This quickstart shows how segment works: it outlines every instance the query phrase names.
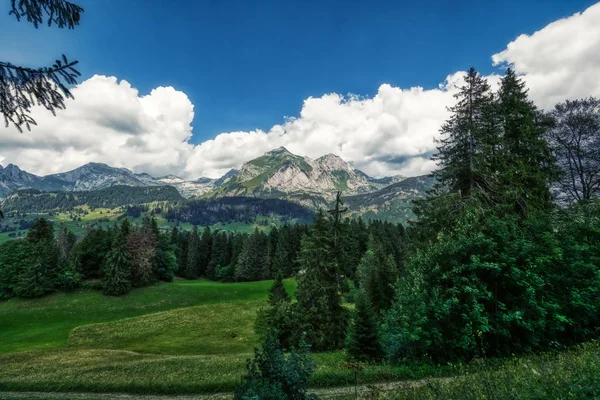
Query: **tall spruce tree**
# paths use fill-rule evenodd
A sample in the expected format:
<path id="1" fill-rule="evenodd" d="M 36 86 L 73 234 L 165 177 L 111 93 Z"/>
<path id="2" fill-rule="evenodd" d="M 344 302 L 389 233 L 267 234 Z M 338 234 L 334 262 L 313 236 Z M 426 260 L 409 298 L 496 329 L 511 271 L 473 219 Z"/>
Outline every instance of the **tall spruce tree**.
<path id="1" fill-rule="evenodd" d="M 302 240 L 299 258 L 301 271 L 298 280 L 296 295 L 298 300 L 297 307 L 301 325 L 300 329 L 306 333 L 308 342 L 318 350 L 327 350 L 343 348 L 347 323 L 347 313 L 341 304 L 340 283 L 340 273 L 336 258 L 332 221 L 320 210 L 316 215 L 308 233 Z"/>
<path id="2" fill-rule="evenodd" d="M 500 182 L 503 201 L 523 216 L 527 215 L 529 210 L 545 210 L 551 206 L 550 185 L 557 175 L 551 150 L 544 136 L 549 126 L 549 120 L 542 114 L 528 97 L 528 92 L 523 81 L 517 77 L 514 71 L 509 68 L 502 79 L 499 94 L 499 107 L 502 124 L 502 147 L 499 159 L 494 159 L 495 165 Z"/>
<path id="3" fill-rule="evenodd" d="M 114 238 L 111 250 L 108 252 L 104 268 L 103 287 L 104 294 L 114 296 L 119 296 L 128 293 L 131 289 L 131 270 L 132 266 L 131 255 L 127 249 L 126 240 L 122 232 Z"/>
<path id="4" fill-rule="evenodd" d="M 291 301 L 289 294 L 287 292 L 283 283 L 283 276 L 280 270 L 276 274 L 273 284 L 269 290 L 269 294 L 268 297 L 270 305 L 275 305 L 282 301 L 289 302 Z"/>
<path id="5" fill-rule="evenodd" d="M 212 237 L 210 227 L 206 226 L 202 233 L 200 238 L 198 247 L 199 257 L 198 272 L 198 276 L 205 276 L 207 272 L 208 265 L 210 261 L 211 257 Z"/>
<path id="6" fill-rule="evenodd" d="M 187 245 L 188 249 L 187 254 L 187 262 L 184 274 L 185 279 L 196 279 L 199 277 L 199 273 L 201 261 L 200 246 L 200 238 L 198 234 L 198 230 L 197 226 L 194 226 L 191 232 L 188 236 Z"/>
<path id="7" fill-rule="evenodd" d="M 486 193 L 491 190 L 489 168 L 487 164 L 491 146 L 498 134 L 497 116 L 494 104 L 494 99 L 487 81 L 471 67 L 464 79 L 465 83 L 456 95 L 457 101 L 456 105 L 450 108 L 452 115 L 442 126 L 440 132 L 442 137 L 439 141 L 438 153 L 432 158 L 438 163 L 439 167 L 433 174 L 444 188 L 448 189 L 452 192 L 458 192 L 463 200 L 470 199 L 474 191 Z"/>
<path id="8" fill-rule="evenodd" d="M 346 345 L 346 350 L 349 358 L 358 361 L 376 361 L 381 359 L 383 355 L 383 351 L 379 340 L 377 319 L 368 297 L 363 290 L 359 290 L 356 297 L 355 306 L 352 322 L 350 325 Z"/>

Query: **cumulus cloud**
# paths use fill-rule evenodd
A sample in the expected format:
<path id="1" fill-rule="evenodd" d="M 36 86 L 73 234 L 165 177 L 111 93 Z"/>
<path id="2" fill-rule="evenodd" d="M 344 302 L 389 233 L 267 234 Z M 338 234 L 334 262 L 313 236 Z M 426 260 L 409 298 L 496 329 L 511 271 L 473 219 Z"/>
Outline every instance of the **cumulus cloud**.
<path id="1" fill-rule="evenodd" d="M 72 92 L 76 99 L 66 101 L 66 110 L 59 111 L 56 117 L 44 109 L 36 108 L 32 113 L 38 125 L 29 132 L 19 133 L 12 126 L 0 128 L 0 162 L 4 164 L 11 162 L 30 172 L 41 174 L 60 172 L 75 168 L 87 162 L 103 162 L 113 166 L 124 167 L 156 174 L 161 174 L 183 170 L 192 145 L 187 142 L 192 135 L 193 105 L 185 94 L 170 87 L 159 87 L 146 96 L 140 96 L 137 90 L 124 80 L 119 82 L 116 78 L 96 75 L 80 84 Z"/>
<path id="2" fill-rule="evenodd" d="M 0 128 L 0 164 L 12 162 L 31 172 L 43 174 L 68 170 L 87 162 L 94 161 L 158 175 L 173 173 L 189 178 L 204 176 L 216 177 L 273 148 L 285 146 L 292 152 L 314 158 L 327 153 L 335 153 L 370 175 L 379 176 L 398 174 L 413 176 L 430 172 L 436 165 L 428 158 L 435 150 L 434 140 L 442 123 L 448 116 L 447 107 L 453 104 L 456 87 L 461 85 L 464 72 L 456 72 L 447 76 L 443 83 L 434 88 L 399 88 L 383 83 L 373 97 L 345 96 L 334 93 L 306 99 L 297 117 L 288 119 L 266 131 L 228 132 L 195 146 L 190 143 L 194 113 L 192 104 L 185 94 L 170 87 L 159 87 L 143 97 L 127 82 L 112 77 L 94 76 L 73 90 L 76 100 L 67 100 L 67 109 L 54 117 L 45 110 L 35 110 L 33 115 L 40 125 L 31 131 L 20 134 L 10 128 Z M 506 49 L 492 56 L 492 63 L 497 66 L 511 65 L 526 80 L 532 99 L 546 109 L 565 99 L 600 95 L 600 76 L 597 72 L 600 57 L 600 2 L 583 12 L 554 22 L 534 33 L 520 36 L 507 45 Z M 501 76 L 491 75 L 488 79 L 493 88 L 497 88 Z"/>
<path id="3" fill-rule="evenodd" d="M 509 44 L 505 50 L 492 56 L 494 65 L 507 64 L 512 65 L 517 73 L 522 74 L 530 90 L 530 95 L 540 107 L 551 108 L 555 104 L 567 98 L 578 98 L 590 96 L 600 96 L 600 75 L 598 71 L 600 64 L 600 2 L 583 11 L 549 24 L 542 29 L 530 35 L 522 34 Z"/>

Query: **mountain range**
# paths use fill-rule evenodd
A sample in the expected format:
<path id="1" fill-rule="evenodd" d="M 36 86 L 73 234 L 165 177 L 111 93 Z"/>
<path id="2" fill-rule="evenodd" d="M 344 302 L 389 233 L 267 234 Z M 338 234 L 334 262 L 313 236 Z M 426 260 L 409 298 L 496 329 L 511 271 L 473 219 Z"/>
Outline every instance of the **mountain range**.
<path id="1" fill-rule="evenodd" d="M 147 187 L 152 186 L 174 186 L 184 198 L 199 198 L 214 199 L 224 197 L 240 197 L 275 198 L 289 200 L 312 208 L 329 206 L 338 191 L 342 191 L 351 213 L 373 217 L 387 215 L 392 219 L 410 214 L 410 200 L 423 196 L 424 192 L 433 184 L 432 178 L 426 176 L 411 178 L 399 176 L 373 178 L 353 167 L 337 155 L 330 154 L 314 159 L 293 154 L 282 146 L 247 162 L 238 170 L 231 170 L 221 178 L 215 179 L 203 177 L 195 180 L 188 180 L 172 175 L 153 177 L 145 173 L 135 173 L 125 168 L 116 168 L 100 163 L 89 163 L 71 171 L 43 176 L 31 174 L 12 164 L 5 167 L 0 166 L 0 198 L 5 197 L 11 192 L 23 189 L 34 189 L 42 191 L 89 191 L 103 189 L 113 186 Z"/>

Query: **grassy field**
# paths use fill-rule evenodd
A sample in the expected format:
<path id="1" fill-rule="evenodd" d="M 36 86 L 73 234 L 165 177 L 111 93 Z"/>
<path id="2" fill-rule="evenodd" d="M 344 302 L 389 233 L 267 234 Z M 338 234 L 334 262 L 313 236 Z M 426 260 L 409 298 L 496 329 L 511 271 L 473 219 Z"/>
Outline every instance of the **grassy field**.
<path id="1" fill-rule="evenodd" d="M 59 293 L 39 299 L 27 300 L 16 299 L 0 302 L 0 390 L 18 390 L 159 393 L 207 393 L 231 390 L 244 372 L 246 359 L 250 357 L 259 340 L 253 329 L 256 311 L 266 300 L 271 281 L 225 284 L 201 280 L 197 281 L 178 281 L 132 291 L 129 295 L 117 298 L 104 296 L 98 292 L 83 290 L 72 293 Z M 346 360 L 343 352 L 314 354 L 317 369 L 312 382 L 315 387 L 353 384 L 353 375 L 343 367 Z M 383 366 L 368 366 L 360 380 L 364 382 L 390 381 L 431 376 L 433 368 L 426 367 Z M 286 287 L 291 294 L 295 288 L 295 280 L 287 280 Z M 445 374 L 445 368 L 435 368 L 436 374 Z"/>
<path id="2" fill-rule="evenodd" d="M 498 366 L 491 362 L 484 363 L 468 372 L 458 366 L 455 372 L 456 378 L 433 380 L 426 383 L 390 393 L 384 397 L 389 400 L 450 400 L 511 399 L 530 400 L 553 399 L 600 399 L 600 348 L 597 343 L 591 342 L 570 350 L 556 354 L 550 353 L 540 355 L 503 360 L 502 365 Z"/>
<path id="3" fill-rule="evenodd" d="M 267 281 L 260 282 L 224 284 L 200 280 L 202 281 L 178 281 L 134 290 L 129 295 L 121 297 L 109 297 L 95 291 L 79 291 L 71 293 L 59 293 L 33 300 L 13 299 L 0 302 L 0 353 L 39 349 L 49 349 L 67 346 L 70 332 L 75 328 L 97 323 L 103 323 L 187 307 L 202 305 L 219 305 L 237 303 L 241 305 L 253 304 L 247 307 L 256 307 L 257 302 L 265 299 L 271 282 Z M 295 284 L 294 280 L 286 282 L 292 292 Z M 248 323 L 254 318 L 248 315 Z M 173 336 L 180 334 L 174 331 Z"/>
<path id="4" fill-rule="evenodd" d="M 120 223 L 119 217 L 123 216 L 123 211 L 121 207 L 113 209 L 98 208 L 91 211 L 87 205 L 75 207 L 86 212 L 86 214 L 79 214 L 68 212 L 63 212 L 55 214 L 51 216 L 47 214 L 29 214 L 24 219 L 33 221 L 38 218 L 44 217 L 55 223 L 55 226 L 65 226 L 78 236 L 83 236 L 87 228 L 92 225 L 107 228 L 116 224 Z M 273 218 L 265 216 L 257 216 L 253 222 L 239 222 L 217 223 L 210 226 L 211 230 L 232 231 L 246 233 L 251 233 L 256 229 L 267 232 L 274 226 L 281 226 L 284 222 L 279 218 Z M 155 218 L 159 227 L 166 230 L 176 226 L 180 229 L 185 230 L 191 230 L 194 226 L 190 223 L 176 223 L 170 222 L 161 215 L 156 215 Z M 20 232 L 23 237 L 27 234 L 27 229 L 14 232 L 0 232 L 0 244 L 12 239 L 9 234 L 15 234 Z M 7 216 L 0 221 L 0 225 L 14 225 L 18 227 L 18 222 L 21 218 L 16 218 L 11 216 Z M 133 224 L 141 224 L 145 216 L 149 216 L 149 212 L 144 212 L 140 217 L 134 218 L 128 217 L 129 221 Z M 289 223 L 296 223 L 298 220 L 290 220 Z M 81 219 L 79 220 L 74 220 L 73 216 Z M 153 203 L 148 204 L 152 207 Z"/>

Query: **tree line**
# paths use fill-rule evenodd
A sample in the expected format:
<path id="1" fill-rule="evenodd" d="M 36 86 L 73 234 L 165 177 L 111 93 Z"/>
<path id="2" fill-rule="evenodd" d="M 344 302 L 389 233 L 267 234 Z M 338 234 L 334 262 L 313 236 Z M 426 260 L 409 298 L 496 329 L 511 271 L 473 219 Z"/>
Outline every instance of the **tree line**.
<path id="1" fill-rule="evenodd" d="M 64 226 L 56 231 L 51 222 L 40 218 L 31 226 L 25 239 L 8 241 L 0 246 L 0 296 L 4 298 L 13 297 L 37 297 L 53 291 L 72 290 L 81 286 L 99 289 L 109 295 L 123 295 L 135 287 L 146 286 L 159 281 L 171 281 L 176 276 L 186 279 L 203 278 L 226 282 L 263 280 L 272 278 L 279 273 L 288 278 L 297 275 L 301 267 L 299 259 L 303 236 L 308 232 L 308 226 L 303 224 L 284 224 L 279 227 L 273 226 L 268 233 L 257 229 L 250 234 L 193 227 L 189 232 L 175 227 L 169 230 L 160 229 L 154 218 L 145 217 L 140 225 L 131 224 L 127 218 L 109 228 L 90 227 L 82 238 L 78 238 Z M 391 253 L 401 253 L 400 234 L 403 226 L 375 221 L 366 224 L 362 219 L 354 220 L 347 219 L 341 223 L 351 235 L 347 245 L 348 251 L 341 259 L 347 276 L 354 276 L 354 266 L 366 247 L 369 235 L 380 237 Z"/>

